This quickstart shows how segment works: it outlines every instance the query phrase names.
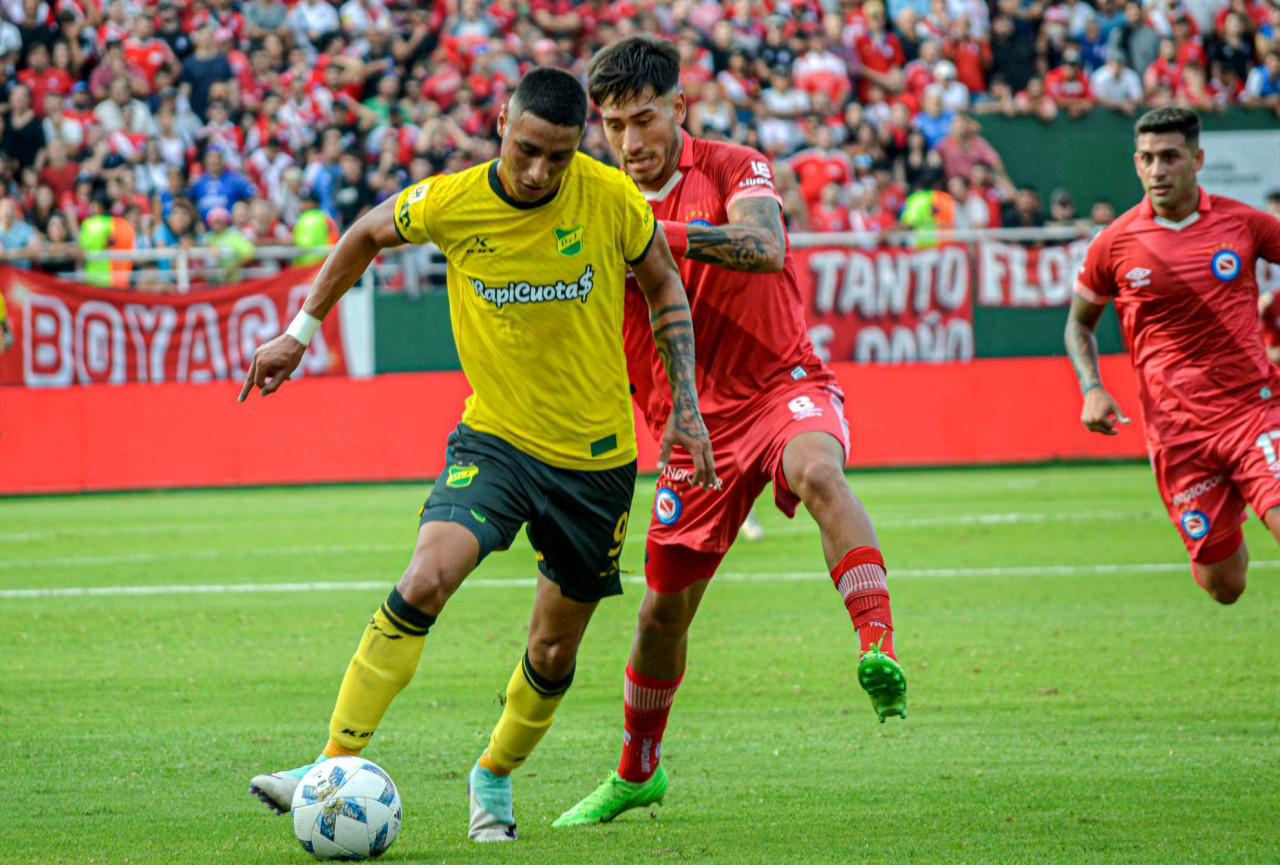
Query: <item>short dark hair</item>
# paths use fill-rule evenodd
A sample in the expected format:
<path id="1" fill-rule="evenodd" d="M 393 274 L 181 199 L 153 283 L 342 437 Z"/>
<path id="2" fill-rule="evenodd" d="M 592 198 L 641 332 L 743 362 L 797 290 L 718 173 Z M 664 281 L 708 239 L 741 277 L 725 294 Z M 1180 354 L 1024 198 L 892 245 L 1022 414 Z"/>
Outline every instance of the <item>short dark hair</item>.
<path id="1" fill-rule="evenodd" d="M 587 65 L 587 86 L 592 101 L 598 106 L 614 103 L 622 103 L 651 94 L 656 97 L 662 97 L 674 91 L 679 85 L 680 61 L 679 51 L 672 42 L 647 34 L 637 34 L 615 42 L 597 53 Z"/>
<path id="2" fill-rule="evenodd" d="M 559 126 L 585 128 L 588 108 L 586 94 L 580 82 L 571 74 L 555 68 L 543 67 L 528 72 L 522 79 L 511 96 L 508 111 L 509 120 L 514 120 L 527 110 L 548 122 Z"/>
<path id="3" fill-rule="evenodd" d="M 1189 147 L 1193 149 L 1197 146 L 1201 128 L 1200 119 L 1194 111 L 1180 107 L 1161 107 L 1148 112 L 1141 116 L 1134 126 L 1135 138 L 1143 134 L 1181 133 Z"/>
<path id="4" fill-rule="evenodd" d="M 1265 200 L 1268 202 L 1276 202 L 1280 203 L 1280 189 L 1271 189 L 1266 195 Z"/>

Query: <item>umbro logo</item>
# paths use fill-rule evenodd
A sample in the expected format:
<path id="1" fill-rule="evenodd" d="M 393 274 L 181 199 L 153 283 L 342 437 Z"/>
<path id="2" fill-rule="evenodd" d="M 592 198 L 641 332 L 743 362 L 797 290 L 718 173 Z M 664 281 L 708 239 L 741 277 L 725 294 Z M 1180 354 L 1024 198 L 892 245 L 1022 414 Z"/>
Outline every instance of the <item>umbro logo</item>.
<path id="1" fill-rule="evenodd" d="M 1151 284 L 1150 276 L 1152 272 L 1150 269 L 1139 267 L 1131 270 L 1125 274 L 1125 278 L 1131 287 L 1138 288 Z"/>

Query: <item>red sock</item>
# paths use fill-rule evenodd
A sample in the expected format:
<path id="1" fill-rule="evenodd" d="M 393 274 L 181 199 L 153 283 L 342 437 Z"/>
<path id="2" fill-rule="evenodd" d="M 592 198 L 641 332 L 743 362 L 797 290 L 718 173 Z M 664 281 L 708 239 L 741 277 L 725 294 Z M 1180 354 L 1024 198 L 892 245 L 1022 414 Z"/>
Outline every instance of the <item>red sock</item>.
<path id="1" fill-rule="evenodd" d="M 830 573 L 836 587 L 840 592 L 853 624 L 859 636 L 861 651 L 866 651 L 874 644 L 878 644 L 880 651 L 896 659 L 893 644 L 893 629 L 886 571 L 881 553 L 874 547 L 862 546 L 851 549 Z"/>
<path id="2" fill-rule="evenodd" d="M 628 663 L 625 674 L 624 697 L 624 744 L 617 774 L 625 780 L 634 783 L 644 782 L 650 778 L 659 764 L 661 742 L 675 694 L 683 678 L 683 674 L 673 681 L 658 680 L 636 673 Z"/>

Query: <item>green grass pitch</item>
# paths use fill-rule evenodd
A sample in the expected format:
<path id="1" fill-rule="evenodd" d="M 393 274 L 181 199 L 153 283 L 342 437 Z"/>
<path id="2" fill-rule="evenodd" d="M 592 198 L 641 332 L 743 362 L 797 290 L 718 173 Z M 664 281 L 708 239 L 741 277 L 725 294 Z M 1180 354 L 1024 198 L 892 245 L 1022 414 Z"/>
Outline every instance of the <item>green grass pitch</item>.
<path id="1" fill-rule="evenodd" d="M 367 755 L 390 771 L 404 797 L 404 828 L 384 861 L 408 863 L 1144 863 L 1276 863 L 1280 859 L 1280 555 L 1256 519 L 1245 527 L 1255 560 L 1249 588 L 1235 607 L 1220 608 L 1194 584 L 1145 465 L 1122 465 L 850 474 L 878 526 L 890 573 L 899 651 L 909 676 L 909 720 L 878 724 L 854 677 L 857 641 L 822 563 L 816 529 L 804 513 L 791 523 L 761 500 L 766 539 L 731 551 L 693 629 L 688 672 L 662 750 L 673 782 L 665 806 L 586 830 L 551 830 L 550 822 L 614 767 L 621 736 L 621 677 L 632 634 L 651 481 L 641 480 L 623 564 L 634 571 L 623 597 L 602 603 L 583 646 L 576 680 L 548 737 L 515 779 L 518 844 L 479 846 L 467 842 L 466 774 L 500 712 L 498 696 L 522 651 L 531 601 L 532 556 L 526 542 L 485 562 L 453 601 L 430 636 L 416 679 L 394 704 Z M 407 562 L 426 484 L 108 495 L 0 500 L 0 802 L 0 863 L 305 863 L 286 818 L 271 817 L 246 791 L 251 775 L 304 763 L 321 748 L 336 689 L 365 621 Z M 328 584 L 297 592 L 299 581 Z"/>

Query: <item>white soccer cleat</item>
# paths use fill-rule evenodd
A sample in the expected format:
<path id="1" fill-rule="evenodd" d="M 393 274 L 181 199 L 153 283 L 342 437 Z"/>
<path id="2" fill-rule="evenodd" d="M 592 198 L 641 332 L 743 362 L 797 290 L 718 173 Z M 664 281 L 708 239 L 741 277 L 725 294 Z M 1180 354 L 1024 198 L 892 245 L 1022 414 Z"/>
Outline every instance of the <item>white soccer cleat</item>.
<path id="1" fill-rule="evenodd" d="M 513 813 L 513 799 L 509 776 L 497 776 L 476 764 L 469 775 L 468 789 L 470 804 L 470 822 L 468 835 L 471 840 L 479 842 L 500 842 L 517 840 L 517 831 Z"/>
<path id="2" fill-rule="evenodd" d="M 318 763 L 329 758 L 322 755 L 313 763 L 286 771 L 257 775 L 251 779 L 250 793 L 267 805 L 270 810 L 277 814 L 285 814 L 290 812 L 294 794 L 306 772 Z"/>

